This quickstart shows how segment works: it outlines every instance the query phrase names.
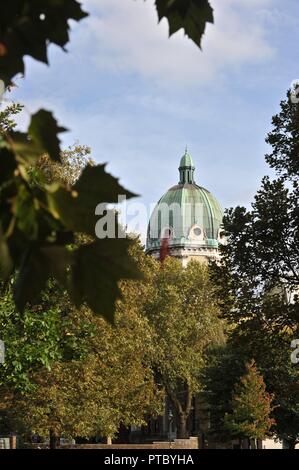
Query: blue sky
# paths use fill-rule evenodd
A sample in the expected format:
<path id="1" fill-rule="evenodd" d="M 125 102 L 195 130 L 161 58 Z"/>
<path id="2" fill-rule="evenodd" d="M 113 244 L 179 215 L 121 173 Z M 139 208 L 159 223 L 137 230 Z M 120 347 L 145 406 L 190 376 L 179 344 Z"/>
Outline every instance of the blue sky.
<path id="1" fill-rule="evenodd" d="M 78 24 L 72 23 L 71 41 L 66 55 L 56 47 L 50 47 L 50 68 L 27 58 L 25 80 L 19 80 L 13 98 L 27 105 L 19 124 L 24 127 L 29 118 L 29 113 L 43 107 L 53 110 L 60 123 L 72 130 L 62 136 L 64 147 L 76 141 L 91 146 L 93 158 L 99 162 L 108 162 L 108 170 L 120 178 L 122 184 L 142 196 L 138 200 L 148 205 L 158 200 L 167 189 L 178 181 L 178 162 L 187 144 L 196 166 L 196 182 L 215 194 L 224 208 L 237 205 L 249 205 L 263 175 L 270 173 L 263 159 L 268 147 L 264 141 L 266 133 L 271 129 L 271 117 L 279 108 L 279 103 L 293 79 L 299 78 L 298 46 L 299 42 L 299 0 L 210 0 L 215 12 L 215 25 L 208 25 L 202 46 L 202 52 L 180 32 L 168 39 L 166 20 L 158 24 L 153 0 L 84 0 L 83 7 L 92 15 Z"/>

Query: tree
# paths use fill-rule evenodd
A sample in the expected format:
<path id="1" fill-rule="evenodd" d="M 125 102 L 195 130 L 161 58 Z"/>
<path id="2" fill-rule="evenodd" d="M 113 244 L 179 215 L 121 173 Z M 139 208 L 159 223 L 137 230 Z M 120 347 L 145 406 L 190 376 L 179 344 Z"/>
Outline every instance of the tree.
<path id="1" fill-rule="evenodd" d="M 147 282 L 123 281 L 121 286 L 122 300 L 117 303 L 115 324 L 113 327 L 101 318 L 95 317 L 87 308 L 74 311 L 90 334 L 84 336 L 81 350 L 85 345 L 84 354 L 79 357 L 69 356 L 67 361 L 61 359 L 52 364 L 51 369 L 41 368 L 34 370 L 31 376 L 32 387 L 25 393 L 16 393 L 7 405 L 7 414 L 12 425 L 23 434 L 28 435 L 36 433 L 45 438 L 50 436 L 50 446 L 58 446 L 60 436 L 88 438 L 98 436 L 115 438 L 121 426 L 140 425 L 145 424 L 145 416 L 161 414 L 164 394 L 162 388 L 155 384 L 152 368 L 152 358 L 154 349 L 148 320 L 140 314 L 140 306 L 146 296 L 140 297 L 140 293 L 148 290 Z M 136 241 L 133 245 L 134 249 L 132 255 L 145 275 L 151 270 L 154 261 L 143 253 L 142 247 Z M 72 332 L 72 339 L 76 352 L 82 334 L 81 330 Z"/>
<path id="2" fill-rule="evenodd" d="M 52 285 L 44 294 L 38 306 L 21 314 L 17 311 L 13 302 L 11 288 L 2 293 L 0 304 L 0 320 L 1 338 L 5 345 L 5 363 L 0 366 L 0 388 L 2 395 L 5 390 L 20 390 L 25 391 L 32 388 L 30 377 L 32 373 L 44 367 L 49 371 L 54 361 L 75 357 L 79 358 L 84 350 L 84 339 L 88 334 L 88 326 L 84 319 L 78 319 L 78 315 L 68 304 L 68 299 L 61 292 L 57 295 L 57 285 Z M 49 295 L 51 295 L 51 305 L 49 301 Z"/>
<path id="3" fill-rule="evenodd" d="M 61 152 L 61 164 L 52 161 L 47 154 L 41 156 L 36 163 L 31 169 L 31 176 L 33 179 L 33 183 L 37 185 L 50 184 L 57 181 L 71 186 L 76 183 L 83 171 L 88 166 L 94 166 L 95 163 L 91 156 L 91 148 L 85 145 L 81 145 L 78 141 Z"/>
<path id="4" fill-rule="evenodd" d="M 290 356 L 290 345 L 292 337 L 292 330 L 284 329 L 278 332 L 276 328 L 272 329 L 263 319 L 248 322 L 236 329 L 231 339 L 231 345 L 234 350 L 234 354 L 245 361 L 252 356 L 264 378 L 268 392 L 273 395 L 273 408 L 272 415 L 275 420 L 276 424 L 273 432 L 276 437 L 288 443 L 289 447 L 294 448 L 299 439 L 299 377 L 298 370 L 295 365 L 291 363 Z"/>
<path id="5" fill-rule="evenodd" d="M 89 438 L 97 436 L 115 438 L 121 425 L 142 425 L 147 414 L 153 414 L 161 412 L 162 396 L 155 385 L 152 372 L 145 360 L 147 353 L 146 345 L 141 341 L 144 336 L 136 326 L 132 330 L 132 325 L 113 328 L 104 322 L 95 329 L 95 340 L 93 345 L 92 352 L 81 361 L 56 362 L 50 371 L 42 370 L 33 377 L 35 388 L 28 393 L 16 396 L 11 410 L 11 414 L 23 429 L 30 430 L 30 434 L 37 434 L 45 438 L 50 436 L 50 446 L 57 446 L 61 436 L 74 438 L 79 437 Z"/>
<path id="6" fill-rule="evenodd" d="M 232 414 L 225 414 L 225 425 L 232 435 L 242 439 L 246 438 L 251 439 L 263 439 L 269 434 L 271 427 L 276 423 L 270 416 L 272 410 L 271 403 L 273 399 L 266 391 L 266 387 L 262 376 L 258 371 L 254 361 L 252 361 L 246 365 L 246 372 L 235 387 L 235 391 L 232 397 Z"/>
<path id="7" fill-rule="evenodd" d="M 207 435 L 208 446 L 212 447 L 214 442 L 221 443 L 226 443 L 230 441 L 231 437 L 227 429 L 224 424 L 224 418 L 226 413 L 231 413 L 231 398 L 233 390 L 235 384 L 245 372 L 244 367 L 243 356 L 239 357 L 229 342 L 212 347 L 208 352 L 208 356 L 202 374 L 203 394 L 203 401 L 209 417 L 209 429 Z"/>
<path id="8" fill-rule="evenodd" d="M 218 282 L 222 298 L 226 300 L 223 304 L 223 313 L 233 321 L 239 323 L 249 318 L 257 318 L 262 315 L 267 317 L 268 321 L 277 326 L 277 331 L 284 327 L 291 328 L 295 335 L 298 327 L 299 309 L 297 290 L 299 286 L 299 261 L 298 243 L 299 231 L 298 206 L 299 202 L 298 177 L 296 173 L 296 160 L 298 156 L 299 137 L 298 122 L 299 104 L 292 101 L 288 92 L 287 99 L 281 103 L 281 112 L 272 118 L 274 128 L 267 138 L 267 142 L 273 146 L 273 152 L 265 158 L 277 172 L 277 179 L 264 178 L 250 210 L 239 207 L 227 211 L 224 218 L 224 227 L 230 243 L 222 247 L 222 264 L 215 267 L 215 282 Z"/>
<path id="9" fill-rule="evenodd" d="M 85 357 L 90 348 L 90 341 L 93 334 L 93 326 L 86 316 L 75 310 L 67 297 L 66 293 L 60 291 L 56 283 L 52 282 L 44 292 L 37 306 L 31 309 L 27 309 L 21 314 L 16 309 L 12 297 L 11 289 L 2 290 L 0 304 L 0 317 L 1 337 L 5 345 L 5 361 L 0 368 L 0 432 L 5 433 L 19 430 L 12 419 L 12 410 L 16 411 L 18 397 L 28 396 L 35 391 L 36 383 L 35 378 L 41 373 L 50 376 L 57 363 L 63 364 L 67 370 L 70 361 L 79 361 Z"/>
<path id="10" fill-rule="evenodd" d="M 222 261 L 220 265 L 213 265 L 213 280 L 217 286 L 223 315 L 235 328 L 232 336 L 230 358 L 239 355 L 247 361 L 253 357 L 263 375 L 269 392 L 275 394 L 273 415 L 277 423 L 275 431 L 277 436 L 288 441 L 291 448 L 297 443 L 299 424 L 298 403 L 299 379 L 298 368 L 290 361 L 290 346 L 292 339 L 298 337 L 299 304 L 298 299 L 299 277 L 298 251 L 299 221 L 298 216 L 299 194 L 298 188 L 299 104 L 288 91 L 287 99 L 281 102 L 281 111 L 272 119 L 273 129 L 267 136 L 267 142 L 272 146 L 272 150 L 265 159 L 276 172 L 276 178 L 263 177 L 261 189 L 256 194 L 251 210 L 239 207 L 227 211 L 224 218 L 224 226 L 229 243 L 221 247 Z M 238 371 L 237 359 L 231 361 Z"/>
<path id="11" fill-rule="evenodd" d="M 223 340 L 223 326 L 217 315 L 218 311 L 217 300 L 209 276 L 208 267 L 196 262 L 190 262 L 185 269 L 177 260 L 167 257 L 162 266 L 155 272 L 150 295 L 144 306 L 145 313 L 153 330 L 153 339 L 155 346 L 155 353 L 153 363 L 158 383 L 162 384 L 175 412 L 178 434 L 179 438 L 188 438 L 187 423 L 192 407 L 192 399 L 202 390 L 201 375 L 204 364 L 206 351 L 208 347 Z"/>
<path id="12" fill-rule="evenodd" d="M 299 174 L 299 106 L 298 100 L 293 99 L 294 93 L 298 93 L 299 85 L 297 84 L 293 90 L 288 90 L 287 95 L 287 99 L 280 102 L 280 112 L 273 117 L 272 120 L 273 129 L 268 135 L 266 141 L 272 148 L 272 152 L 266 155 L 266 160 L 270 167 L 274 169 L 284 180 L 290 180 L 294 183 L 298 182 Z"/>
<path id="13" fill-rule="evenodd" d="M 205 398 L 207 402 L 211 417 L 210 436 L 213 441 L 224 442 L 230 440 L 230 436 L 224 424 L 224 415 L 232 413 L 231 402 L 231 397 L 234 386 L 245 373 L 244 364 L 249 362 L 253 358 L 264 380 L 267 390 L 273 397 L 271 417 L 275 420 L 276 424 L 271 434 L 288 443 L 289 448 L 294 448 L 299 438 L 299 415 L 298 411 L 299 397 L 299 380 L 297 367 L 290 360 L 290 342 L 292 332 L 285 330 L 278 332 L 276 326 L 272 327 L 262 318 L 246 321 L 238 326 L 233 328 L 228 337 L 226 344 L 216 350 L 211 351 L 205 370 L 203 381 L 205 385 Z"/>

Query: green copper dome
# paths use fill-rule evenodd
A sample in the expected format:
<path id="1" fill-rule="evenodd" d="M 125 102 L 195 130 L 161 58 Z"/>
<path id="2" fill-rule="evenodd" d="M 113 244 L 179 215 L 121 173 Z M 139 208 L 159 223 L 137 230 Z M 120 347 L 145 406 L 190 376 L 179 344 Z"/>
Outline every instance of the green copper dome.
<path id="1" fill-rule="evenodd" d="M 209 191 L 195 183 L 194 178 L 194 172 L 195 168 L 191 156 L 187 153 L 187 148 L 185 153 L 181 159 L 179 168 L 180 176 L 180 180 L 178 184 L 170 188 L 161 198 L 157 204 L 151 216 L 148 228 L 147 241 L 147 251 L 150 252 L 160 248 L 161 239 L 165 238 L 169 238 L 169 246 L 192 247 L 218 248 L 218 244 L 221 237 L 221 227 L 223 216 L 223 212 L 220 205 L 217 200 Z"/>

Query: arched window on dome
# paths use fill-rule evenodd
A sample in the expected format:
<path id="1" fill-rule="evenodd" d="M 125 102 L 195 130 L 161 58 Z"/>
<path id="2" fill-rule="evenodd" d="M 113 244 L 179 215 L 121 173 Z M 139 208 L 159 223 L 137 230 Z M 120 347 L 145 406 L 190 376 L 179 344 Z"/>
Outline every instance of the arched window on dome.
<path id="1" fill-rule="evenodd" d="M 172 228 L 170 227 L 166 227 L 161 230 L 161 239 L 165 238 L 169 239 L 169 240 L 173 238 L 173 233 L 174 233 Z"/>
<path id="2" fill-rule="evenodd" d="M 223 245 L 226 245 L 227 243 L 227 238 L 226 238 L 224 230 L 221 227 L 218 232 L 218 242 Z"/>

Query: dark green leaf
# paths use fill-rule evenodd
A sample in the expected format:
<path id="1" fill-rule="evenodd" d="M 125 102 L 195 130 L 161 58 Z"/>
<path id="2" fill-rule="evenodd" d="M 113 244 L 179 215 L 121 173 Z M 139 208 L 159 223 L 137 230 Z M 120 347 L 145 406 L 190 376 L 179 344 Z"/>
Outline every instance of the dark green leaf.
<path id="1" fill-rule="evenodd" d="M 121 296 L 118 282 L 122 279 L 133 279 L 142 278 L 135 263 L 129 255 L 128 250 L 132 242 L 128 239 L 105 239 L 103 240 L 97 240 L 91 244 L 80 247 L 74 255 L 73 274 L 73 284 L 71 294 L 76 305 L 79 306 L 85 302 L 97 314 L 101 315 L 110 322 L 113 322 L 114 318 L 115 301 Z"/>
<path id="2" fill-rule="evenodd" d="M 95 200 L 99 203 L 104 201 L 105 202 L 113 203 L 118 202 L 118 196 L 123 194 L 127 198 L 136 197 L 136 194 L 132 193 L 124 188 L 118 183 L 118 179 L 114 177 L 105 171 L 106 164 L 94 166 L 88 165 L 83 171 L 74 188 L 78 193 L 81 198 L 84 198 L 84 202 L 89 206 L 91 200 L 93 205 Z"/>
<path id="3" fill-rule="evenodd" d="M 14 297 L 17 308 L 22 312 L 25 308 L 26 304 L 35 301 L 40 292 L 45 288 L 47 280 L 51 277 L 58 279 L 62 283 L 66 284 L 66 272 L 67 268 L 72 262 L 72 253 L 64 247 L 58 246 L 46 246 L 42 248 L 36 247 L 29 248 L 23 257 L 23 259 L 15 286 L 14 291 Z"/>
<path id="4" fill-rule="evenodd" d="M 14 172 L 15 171 L 17 167 L 17 163 L 14 155 L 11 151 L 4 147 L 0 147 L 0 158 L 1 162 L 0 181 L 0 185 L 1 185 L 5 182 L 9 181 L 13 176 Z"/>
<path id="5" fill-rule="evenodd" d="M 0 27 L 0 78 L 4 80 L 5 84 L 9 85 L 15 75 L 24 73 L 24 56 L 28 55 L 47 64 L 47 47 L 50 42 L 54 43 L 63 48 L 69 40 L 69 33 L 70 27 L 68 22 L 71 18 L 77 22 L 88 15 L 81 9 L 81 5 L 75 0 L 9 0 L 1 10 Z"/>
<path id="6" fill-rule="evenodd" d="M 60 141 L 56 135 L 66 131 L 67 129 L 58 126 L 56 121 L 51 112 L 41 109 L 37 113 L 33 115 L 29 129 L 29 134 L 32 138 L 40 147 L 44 152 L 49 154 L 50 158 L 55 161 L 60 161 Z"/>
<path id="7" fill-rule="evenodd" d="M 76 232 L 83 232 L 94 236 L 95 232 L 95 226 L 98 219 L 95 214 L 96 207 L 101 203 L 114 203 L 118 201 L 118 196 L 123 195 L 129 198 L 136 196 L 124 188 L 119 184 L 117 179 L 105 172 L 105 165 L 99 165 L 97 166 L 87 166 L 83 171 L 73 190 L 68 190 L 56 185 L 52 185 L 52 192 L 48 192 L 49 204 L 53 214 L 60 217 L 67 228 Z"/>
<path id="8" fill-rule="evenodd" d="M 13 269 L 13 262 L 10 255 L 9 250 L 6 239 L 4 235 L 1 226 L 0 228 L 0 275 L 1 279 L 7 280 L 11 274 Z"/>
<path id="9" fill-rule="evenodd" d="M 32 195 L 30 193 L 25 185 L 21 185 L 19 188 L 18 194 L 16 202 L 16 206 L 14 212 L 17 219 L 17 225 L 18 229 L 24 233 L 28 240 L 36 240 L 38 235 L 38 227 L 37 212 Z"/>
<path id="10" fill-rule="evenodd" d="M 34 164 L 36 161 L 45 151 L 38 143 L 30 138 L 27 134 L 19 132 L 14 132 L 10 134 L 10 139 L 11 147 L 16 154 L 20 162 L 27 164 Z"/>
<path id="11" fill-rule="evenodd" d="M 213 10 L 208 0 L 157 0 L 155 1 L 159 19 L 160 22 L 163 17 L 167 18 L 169 25 L 169 35 L 173 34 L 180 29 L 183 28 L 187 36 L 191 39 L 201 48 L 201 42 L 205 29 L 207 23 L 214 23 Z"/>

